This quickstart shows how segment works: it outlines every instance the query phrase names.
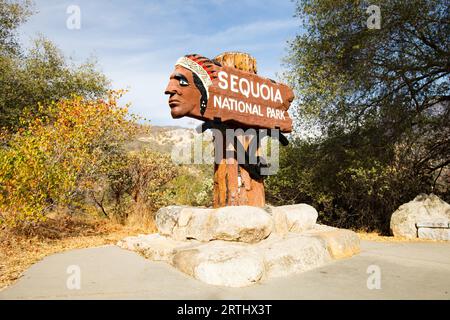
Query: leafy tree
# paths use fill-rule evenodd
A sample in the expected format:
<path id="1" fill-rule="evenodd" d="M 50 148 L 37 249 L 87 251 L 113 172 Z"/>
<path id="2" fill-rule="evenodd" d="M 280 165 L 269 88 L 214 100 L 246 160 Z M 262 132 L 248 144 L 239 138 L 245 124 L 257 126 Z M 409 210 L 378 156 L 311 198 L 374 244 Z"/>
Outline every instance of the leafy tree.
<path id="1" fill-rule="evenodd" d="M 301 97 L 299 108 L 302 116 L 320 117 L 322 129 L 329 134 L 347 127 L 350 130 L 367 123 L 385 121 L 383 125 L 389 129 L 388 136 L 394 137 L 404 131 L 404 126 L 409 128 L 422 113 L 440 102 L 449 101 L 450 14 L 448 10 L 449 0 L 423 0 L 403 1 L 399 0 L 379 1 L 382 21 L 381 29 L 370 29 L 365 25 L 368 15 L 364 12 L 370 3 L 365 1 L 332 0 L 307 0 L 298 2 L 297 15 L 305 21 L 306 32 L 298 36 L 291 44 L 288 64 L 291 68 L 289 78 Z"/>
<path id="2" fill-rule="evenodd" d="M 123 144 L 133 136 L 136 129 L 133 119 L 128 119 L 128 108 L 118 106 L 116 102 L 121 93 L 113 93 L 107 101 L 88 100 L 76 96 L 67 100 L 62 100 L 45 108 L 48 116 L 22 118 L 22 129 L 8 137 L 8 147 L 0 148 L 0 225 L 19 226 L 45 219 L 46 214 L 59 206 L 73 205 L 80 195 L 91 194 L 97 182 L 120 165 L 124 152 Z"/>
<path id="3" fill-rule="evenodd" d="M 0 116 L 0 127 L 5 127 L 14 130 L 18 128 L 20 115 L 26 109 L 32 110 L 36 116 L 38 103 L 46 104 L 63 99 L 70 98 L 74 94 L 88 98 L 105 97 L 109 84 L 105 76 L 96 70 L 95 61 L 89 61 L 79 66 L 70 63 L 58 49 L 49 41 L 42 37 L 36 39 L 31 49 L 26 52 L 20 48 L 15 38 L 16 28 L 25 21 L 32 10 L 28 1 L 22 2 L 15 2 L 0 0 Z"/>
<path id="4" fill-rule="evenodd" d="M 11 54 L 18 53 L 19 46 L 15 38 L 14 32 L 20 24 L 24 23 L 31 13 L 31 1 L 13 2 L 6 0 L 0 0 L 0 53 L 3 55 L 9 53 Z"/>
<path id="5" fill-rule="evenodd" d="M 297 3 L 296 15 L 303 21 L 304 32 L 291 42 L 289 55 L 286 60 L 290 71 L 285 75 L 299 96 L 296 112 L 296 132 L 309 131 L 316 135 L 314 139 L 293 142 L 294 148 L 287 149 L 284 155 L 290 161 L 296 156 L 300 159 L 289 164 L 292 174 L 282 171 L 283 179 L 294 199 L 308 199 L 321 207 L 323 219 L 342 225 L 387 231 L 391 213 L 402 203 L 410 200 L 419 192 L 436 192 L 448 200 L 449 196 L 450 133 L 450 17 L 448 0 L 381 0 L 376 3 L 381 9 L 381 29 L 369 29 L 366 22 L 369 16 L 365 11 L 372 3 L 367 1 L 333 0 L 304 0 Z M 268 198 L 286 199 L 281 192 L 275 193 Z M 269 183 L 277 185 L 276 178 Z"/>
<path id="6" fill-rule="evenodd" d="M 177 166 L 173 164 L 169 155 L 149 150 L 144 149 L 137 151 L 128 151 L 120 161 L 116 161 L 114 166 L 110 166 L 110 168 L 105 176 L 107 183 L 97 183 L 98 186 L 92 194 L 96 203 L 101 209 L 105 216 L 118 218 L 119 222 L 124 222 L 128 217 L 134 213 L 151 218 L 158 209 L 162 207 L 170 204 L 171 196 L 169 187 L 169 183 L 177 176 L 179 170 Z M 102 180 L 96 178 L 95 181 Z"/>

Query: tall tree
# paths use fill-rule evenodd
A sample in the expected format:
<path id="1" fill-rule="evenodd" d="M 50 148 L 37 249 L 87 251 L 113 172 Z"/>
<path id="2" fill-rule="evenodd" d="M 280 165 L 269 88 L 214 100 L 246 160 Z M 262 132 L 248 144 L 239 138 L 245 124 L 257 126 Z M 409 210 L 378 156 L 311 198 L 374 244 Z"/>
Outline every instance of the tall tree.
<path id="1" fill-rule="evenodd" d="M 17 53 L 18 45 L 15 37 L 15 33 L 16 29 L 20 26 L 20 24 L 24 23 L 31 13 L 31 3 L 29 0 L 20 2 L 13 2 L 6 0 L 0 0 L 0 51 L 2 55 L 8 53 Z"/>
<path id="2" fill-rule="evenodd" d="M 303 157 L 304 162 L 287 162 L 292 172 L 297 170 L 295 178 L 286 176 L 282 179 L 294 198 L 303 197 L 319 204 L 330 217 L 341 211 L 340 219 L 350 224 L 348 217 L 367 225 L 372 223 L 378 228 L 386 230 L 390 213 L 419 192 L 435 192 L 449 200 L 450 128 L 450 0 L 379 0 L 375 2 L 354 0 L 298 0 L 295 14 L 302 20 L 303 30 L 290 44 L 290 53 L 286 60 L 289 71 L 286 75 L 299 97 L 296 108 L 297 132 L 311 130 L 318 137 L 312 142 L 296 142 L 300 149 L 310 154 L 300 154 L 292 148 L 285 157 Z M 379 19 L 381 28 L 373 28 L 373 19 Z M 378 9 L 366 11 L 370 5 L 377 5 Z"/>
<path id="3" fill-rule="evenodd" d="M 26 51 L 21 48 L 16 39 L 17 27 L 24 22 L 32 11 L 29 1 L 16 1 L 0 0 L 0 128 L 5 127 L 13 130 L 20 126 L 19 119 L 24 109 L 29 109 L 38 113 L 38 103 L 44 104 L 69 97 L 74 94 L 89 98 L 104 96 L 109 86 L 109 82 L 103 74 L 97 70 L 95 61 L 88 61 L 78 66 L 68 62 L 62 53 L 54 44 L 42 37 L 35 40 L 31 49 Z"/>
<path id="4" fill-rule="evenodd" d="M 339 106 L 352 106 L 352 110 L 349 114 L 354 121 L 363 121 L 372 110 L 384 103 L 389 103 L 401 107 L 411 109 L 416 113 L 421 111 L 444 99 L 448 101 L 450 62 L 450 15 L 449 10 L 450 0 L 419 0 L 405 1 L 399 0 L 379 1 L 381 29 L 369 29 L 366 20 L 369 15 L 365 12 L 370 3 L 366 1 L 332 0 L 305 0 L 298 3 L 297 14 L 305 22 L 306 32 L 296 38 L 291 44 L 291 55 L 289 61 L 293 71 L 293 82 L 302 95 L 302 106 L 306 106 L 306 113 L 321 112 L 334 115 L 340 110 Z M 399 95 L 406 97 L 401 105 L 392 101 Z"/>
<path id="5" fill-rule="evenodd" d="M 296 88 L 301 98 L 298 108 L 300 118 L 317 119 L 323 134 L 334 135 L 344 132 L 358 132 L 363 128 L 377 130 L 370 142 L 383 147 L 406 138 L 405 133 L 413 134 L 417 138 L 424 137 L 428 140 L 434 140 L 437 144 L 428 146 L 433 150 L 433 161 L 442 158 L 440 163 L 429 168 L 437 170 L 448 163 L 450 146 L 449 134 L 450 68 L 450 0 L 382 0 L 377 2 L 380 13 L 380 29 L 370 29 L 367 21 L 370 13 L 365 12 L 372 2 L 366 1 L 334 0 L 304 0 L 297 3 L 297 14 L 305 23 L 306 32 L 295 39 L 291 44 L 291 52 L 288 62 L 291 68 L 291 82 Z M 424 157 L 430 156 L 425 152 Z"/>

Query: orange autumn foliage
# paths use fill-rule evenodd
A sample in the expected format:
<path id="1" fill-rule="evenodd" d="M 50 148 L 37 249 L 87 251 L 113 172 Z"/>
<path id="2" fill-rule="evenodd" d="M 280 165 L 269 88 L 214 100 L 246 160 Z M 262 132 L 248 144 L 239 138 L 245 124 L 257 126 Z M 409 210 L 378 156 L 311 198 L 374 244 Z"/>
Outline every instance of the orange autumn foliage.
<path id="1" fill-rule="evenodd" d="M 23 129 L 16 133 L 2 137 L 0 141 L 4 144 L 0 149 L 0 224 L 12 227 L 44 220 L 47 213 L 59 205 L 69 204 L 74 198 L 93 183 L 98 175 L 107 172 L 114 163 L 114 159 L 121 151 L 122 144 L 134 135 L 137 129 L 135 117 L 129 115 L 127 106 L 121 108 L 116 101 L 123 95 L 124 91 L 115 91 L 110 93 L 108 101 L 93 101 L 78 96 L 46 106 L 40 106 L 42 116 L 34 118 L 29 114 L 22 118 Z"/>

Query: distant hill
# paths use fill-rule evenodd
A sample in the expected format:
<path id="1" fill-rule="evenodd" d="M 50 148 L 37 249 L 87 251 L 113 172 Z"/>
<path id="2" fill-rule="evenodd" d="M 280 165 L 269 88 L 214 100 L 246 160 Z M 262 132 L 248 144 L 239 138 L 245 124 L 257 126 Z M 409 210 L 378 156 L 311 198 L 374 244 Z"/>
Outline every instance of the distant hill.
<path id="1" fill-rule="evenodd" d="M 164 153 L 171 153 L 172 149 L 175 145 L 186 145 L 192 143 L 194 136 L 198 134 L 195 129 L 185 128 L 177 126 L 151 126 L 150 133 L 143 132 L 137 136 L 136 140 L 129 143 L 127 147 L 131 150 L 139 150 L 143 148 L 148 148 L 148 149 Z"/>

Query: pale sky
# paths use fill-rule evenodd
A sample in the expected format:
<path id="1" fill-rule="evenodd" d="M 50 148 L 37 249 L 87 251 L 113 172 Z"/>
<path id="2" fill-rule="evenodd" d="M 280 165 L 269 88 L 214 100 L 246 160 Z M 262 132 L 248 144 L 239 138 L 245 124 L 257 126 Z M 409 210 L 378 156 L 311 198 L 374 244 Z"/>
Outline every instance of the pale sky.
<path id="1" fill-rule="evenodd" d="M 148 119 L 155 125 L 168 125 L 193 126 L 200 122 L 189 119 L 173 120 L 170 116 L 170 112 L 164 92 L 170 74 L 177 59 L 187 53 L 196 53 L 212 58 L 225 51 L 238 51 L 250 53 L 258 60 L 258 72 L 261 76 L 277 79 L 277 73 L 282 73 L 282 58 L 286 55 L 287 41 L 293 39 L 300 31 L 300 21 L 294 17 L 295 3 L 289 0 L 209 0 L 168 0 L 164 1 L 124 0 L 69 1 L 45 0 L 34 0 L 37 13 L 24 25 L 20 29 L 21 39 L 24 45 L 28 45 L 31 39 L 42 34 L 55 43 L 67 57 L 72 57 L 77 63 L 95 55 L 101 71 L 111 80 L 113 88 L 130 90 L 123 101 L 132 103 L 131 111 Z M 71 30 L 66 27 L 66 22 L 70 15 L 66 11 L 70 5 L 78 5 L 81 11 L 81 30 Z"/>

